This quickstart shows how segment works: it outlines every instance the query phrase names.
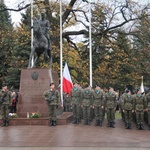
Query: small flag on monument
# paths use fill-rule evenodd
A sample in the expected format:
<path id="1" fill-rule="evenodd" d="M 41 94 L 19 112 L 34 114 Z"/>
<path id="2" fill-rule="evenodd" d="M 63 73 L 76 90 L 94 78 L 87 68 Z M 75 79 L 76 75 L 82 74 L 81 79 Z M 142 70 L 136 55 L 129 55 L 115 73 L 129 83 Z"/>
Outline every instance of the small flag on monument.
<path id="1" fill-rule="evenodd" d="M 140 89 L 141 93 L 144 93 L 144 89 L 143 80 L 143 75 L 142 77 L 141 85 Z"/>
<path id="2" fill-rule="evenodd" d="M 72 91 L 73 86 L 70 74 L 67 63 L 65 63 L 65 65 L 63 73 L 63 84 L 62 82 L 63 86 L 63 92 L 68 93 L 70 96 L 71 89 Z"/>

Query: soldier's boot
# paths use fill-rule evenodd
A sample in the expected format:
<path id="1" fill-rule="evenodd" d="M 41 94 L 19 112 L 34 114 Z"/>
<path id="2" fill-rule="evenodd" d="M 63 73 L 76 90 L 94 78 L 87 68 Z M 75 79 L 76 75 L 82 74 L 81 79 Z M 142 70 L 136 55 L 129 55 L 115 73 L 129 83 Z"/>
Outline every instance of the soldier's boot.
<path id="1" fill-rule="evenodd" d="M 91 125 L 91 119 L 88 119 L 87 121 L 87 125 Z"/>
<path id="2" fill-rule="evenodd" d="M 77 118 L 74 118 L 73 122 L 71 123 L 76 124 L 77 122 Z"/>
<path id="3" fill-rule="evenodd" d="M 53 126 L 53 122 L 50 118 L 49 122 L 49 126 Z"/>
<path id="4" fill-rule="evenodd" d="M 116 124 L 115 120 L 114 122 L 113 120 L 113 124 Z"/>
<path id="5" fill-rule="evenodd" d="M 124 123 L 126 129 L 127 125 L 127 122 L 126 121 Z"/>
<path id="6" fill-rule="evenodd" d="M 132 129 L 131 123 L 129 123 L 129 129 Z"/>
<path id="7" fill-rule="evenodd" d="M 115 128 L 113 120 L 112 122 L 110 122 L 112 128 Z"/>
<path id="8" fill-rule="evenodd" d="M 2 126 L 6 126 L 6 120 L 3 120 L 3 122 L 1 126 L 4 127 Z"/>
<path id="9" fill-rule="evenodd" d="M 52 121 L 53 126 L 56 126 L 56 121 Z"/>
<path id="10" fill-rule="evenodd" d="M 112 122 L 109 122 L 109 127 L 112 127 Z"/>
<path id="11" fill-rule="evenodd" d="M 102 120 L 99 120 L 99 126 L 102 127 Z"/>
<path id="12" fill-rule="evenodd" d="M 143 130 L 144 130 L 144 128 L 143 124 L 140 124 L 140 129 Z"/>
<path id="13" fill-rule="evenodd" d="M 9 125 L 9 121 L 7 119 L 6 123 L 6 127 L 10 126 Z"/>
<path id="14" fill-rule="evenodd" d="M 79 118 L 76 119 L 76 124 L 79 124 L 80 120 L 79 122 Z"/>
<path id="15" fill-rule="evenodd" d="M 109 126 L 107 127 L 111 127 L 111 124 L 109 120 L 107 125 Z"/>
<path id="16" fill-rule="evenodd" d="M 87 119 L 84 119 L 83 125 L 86 125 L 87 123 Z"/>
<path id="17" fill-rule="evenodd" d="M 148 130 L 150 130 L 150 123 L 148 126 Z"/>
<path id="18" fill-rule="evenodd" d="M 137 124 L 137 130 L 140 130 L 140 124 Z"/>
<path id="19" fill-rule="evenodd" d="M 129 129 L 129 123 L 127 122 L 125 126 L 126 129 Z"/>
<path id="20" fill-rule="evenodd" d="M 96 120 L 95 125 L 96 126 L 100 125 L 99 124 L 99 120 Z"/>

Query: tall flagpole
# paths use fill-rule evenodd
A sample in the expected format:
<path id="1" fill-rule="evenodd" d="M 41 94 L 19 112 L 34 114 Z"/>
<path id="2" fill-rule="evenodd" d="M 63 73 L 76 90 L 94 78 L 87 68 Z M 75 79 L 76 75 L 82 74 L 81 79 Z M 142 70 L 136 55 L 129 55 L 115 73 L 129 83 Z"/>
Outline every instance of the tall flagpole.
<path id="1" fill-rule="evenodd" d="M 31 0 L 31 52 L 33 48 L 33 0 Z M 32 56 L 31 65 L 31 69 L 33 66 L 34 60 L 34 56 Z"/>
<path id="2" fill-rule="evenodd" d="M 62 74 L 63 68 L 62 70 L 63 66 L 63 64 L 62 60 L 63 62 L 62 49 L 62 29 L 63 31 L 62 26 L 62 0 L 60 0 L 60 95 L 62 104 L 63 106 L 63 78 L 62 80 L 63 76 L 63 72 Z"/>
<path id="3" fill-rule="evenodd" d="M 92 34 L 91 22 L 92 24 L 91 20 L 92 16 L 91 9 L 91 0 L 82 0 L 83 2 L 87 2 L 88 3 L 89 11 L 89 65 L 90 79 L 90 85 L 92 88 L 92 35 L 91 32 Z"/>
<path id="4" fill-rule="evenodd" d="M 92 88 L 92 34 L 90 33 L 92 33 L 91 29 L 92 31 L 91 26 L 91 22 L 92 24 L 91 20 L 92 16 L 91 11 L 91 0 L 89 0 L 89 57 L 90 63 L 89 61 L 90 67 L 90 85 Z"/>

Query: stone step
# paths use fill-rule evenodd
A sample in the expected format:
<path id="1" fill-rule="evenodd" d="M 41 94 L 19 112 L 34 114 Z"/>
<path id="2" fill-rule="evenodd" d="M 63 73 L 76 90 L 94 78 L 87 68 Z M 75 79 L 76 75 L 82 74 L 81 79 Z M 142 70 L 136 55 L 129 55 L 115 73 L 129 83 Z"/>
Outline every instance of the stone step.
<path id="1" fill-rule="evenodd" d="M 11 118 L 9 122 L 10 125 L 48 125 L 49 123 L 49 119 L 47 118 Z M 57 125 L 65 125 L 71 122 L 72 120 L 72 112 L 63 112 L 62 114 L 57 116 Z M 2 124 L 2 119 L 0 119 L 0 124 Z"/>

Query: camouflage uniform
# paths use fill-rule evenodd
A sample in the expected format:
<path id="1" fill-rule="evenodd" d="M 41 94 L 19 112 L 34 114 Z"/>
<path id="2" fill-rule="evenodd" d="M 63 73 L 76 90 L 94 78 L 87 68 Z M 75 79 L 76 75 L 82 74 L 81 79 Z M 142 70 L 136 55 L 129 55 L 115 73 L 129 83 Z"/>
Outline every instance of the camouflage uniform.
<path id="1" fill-rule="evenodd" d="M 124 93 L 120 96 L 119 103 L 120 111 L 123 122 L 125 122 L 125 118 L 123 110 L 123 103 L 124 105 L 123 95 L 126 93 Z"/>
<path id="2" fill-rule="evenodd" d="M 75 87 L 75 85 L 71 91 L 71 96 L 70 94 L 71 98 L 71 102 L 73 113 L 74 120 L 73 123 L 76 124 L 77 123 L 78 125 L 80 117 L 80 112 L 81 98 L 81 89 L 79 87 Z"/>
<path id="3" fill-rule="evenodd" d="M 144 109 L 146 108 L 146 104 L 144 96 L 140 95 L 137 94 L 134 98 L 134 104 L 133 102 L 135 112 L 136 114 L 136 119 L 137 129 L 143 129 L 144 115 Z"/>
<path id="4" fill-rule="evenodd" d="M 91 113 L 90 112 L 93 101 L 93 91 L 87 88 L 85 88 L 82 92 L 82 104 L 81 104 L 83 108 L 83 114 L 84 124 L 89 125 L 91 124 Z"/>
<path id="5" fill-rule="evenodd" d="M 108 126 L 110 127 L 114 127 L 115 112 L 115 111 L 117 104 L 117 97 L 115 93 L 114 92 L 110 92 L 106 94 L 105 97 L 105 103 L 107 114 Z"/>
<path id="6" fill-rule="evenodd" d="M 131 94 L 125 93 L 122 95 L 123 102 L 122 107 L 124 113 L 125 121 L 126 129 L 131 129 L 131 123 L 132 117 L 133 103 L 133 96 L 132 98 Z"/>
<path id="7" fill-rule="evenodd" d="M 147 116 L 148 114 L 147 118 L 148 116 L 147 120 L 148 118 L 148 123 L 149 129 L 150 131 L 150 92 L 148 93 L 147 93 L 145 97 L 147 110 Z"/>
<path id="8" fill-rule="evenodd" d="M 71 105 L 70 107 L 71 103 L 70 105 L 71 101 L 71 97 L 66 93 L 63 93 L 64 107 L 64 111 L 66 112 L 70 112 L 71 111 L 71 107 L 70 109 Z"/>
<path id="9" fill-rule="evenodd" d="M 103 91 L 103 95 L 104 99 L 103 97 L 103 102 L 104 106 L 103 104 L 104 108 L 102 110 L 102 123 L 104 120 L 106 112 L 105 105 L 106 104 L 105 101 L 106 101 L 105 97 L 106 93 L 104 92 Z"/>
<path id="10" fill-rule="evenodd" d="M 44 96 L 48 106 L 49 118 L 49 122 L 50 120 L 49 124 L 50 126 L 54 125 L 54 126 L 56 125 L 57 115 L 57 108 L 60 103 L 60 96 L 58 90 L 53 89 L 49 89 L 51 90 L 46 90 L 48 91 L 44 92 Z"/>
<path id="11" fill-rule="evenodd" d="M 101 90 L 96 90 L 96 88 L 93 93 L 93 102 L 95 117 L 96 121 L 95 125 L 97 125 L 102 126 L 103 116 L 103 112 L 104 100 L 104 96 L 103 92 L 99 91 Z"/>
<path id="12" fill-rule="evenodd" d="M 8 126 L 9 124 L 9 115 L 10 107 L 12 104 L 12 98 L 11 93 L 12 92 L 8 91 L 1 90 L 0 92 L 1 106 L 0 105 L 1 109 L 1 113 L 3 122 L 2 126 Z"/>

